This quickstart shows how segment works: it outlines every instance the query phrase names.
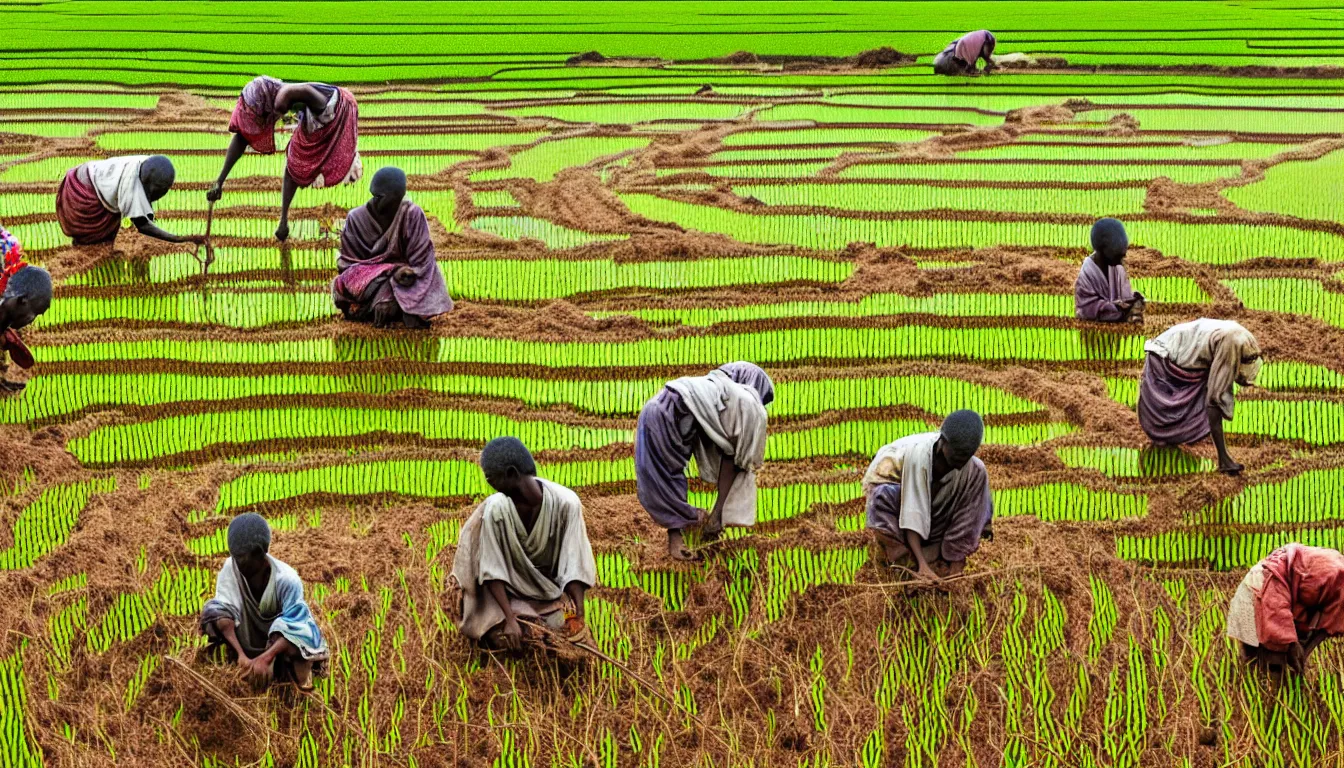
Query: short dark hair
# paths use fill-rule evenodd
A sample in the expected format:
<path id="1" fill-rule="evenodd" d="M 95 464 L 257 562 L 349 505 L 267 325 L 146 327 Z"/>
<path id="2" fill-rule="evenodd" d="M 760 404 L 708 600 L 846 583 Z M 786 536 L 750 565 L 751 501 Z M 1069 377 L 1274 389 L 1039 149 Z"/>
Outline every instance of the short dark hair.
<path id="1" fill-rule="evenodd" d="M 534 460 L 530 452 L 517 437 L 505 436 L 490 441 L 482 450 L 479 462 L 483 470 L 502 474 L 510 467 L 515 468 L 520 474 L 536 476 L 537 472 Z"/>
<path id="2" fill-rule="evenodd" d="M 33 307 L 35 314 L 41 314 L 47 310 L 51 304 L 53 292 L 53 282 L 49 273 L 43 268 L 29 265 L 20 269 L 11 276 L 4 292 L 4 296 L 25 297 Z"/>
<path id="3" fill-rule="evenodd" d="M 144 160 L 141 167 L 142 179 L 147 182 L 152 181 L 166 189 L 171 187 L 175 180 L 175 168 L 170 159 L 164 155 L 152 155 Z"/>
<path id="4" fill-rule="evenodd" d="M 252 512 L 237 515 L 230 523 L 227 533 L 227 544 L 231 556 L 249 556 L 259 553 L 263 554 L 268 552 L 271 539 L 271 531 L 268 522 L 259 514 Z"/>

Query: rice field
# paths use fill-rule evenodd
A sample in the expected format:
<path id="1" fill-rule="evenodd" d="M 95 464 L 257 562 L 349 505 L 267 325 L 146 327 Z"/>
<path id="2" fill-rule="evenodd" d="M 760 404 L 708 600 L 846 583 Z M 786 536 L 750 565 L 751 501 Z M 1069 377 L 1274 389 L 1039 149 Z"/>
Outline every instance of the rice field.
<path id="1" fill-rule="evenodd" d="M 1344 50 L 1323 34 L 1331 8 L 1158 3 L 1143 31 L 1089 5 L 1089 31 L 1034 2 L 934 11 L 919 4 L 799 4 L 789 12 L 742 3 L 500 4 L 469 16 L 437 5 L 266 6 L 289 24 L 323 31 L 296 45 L 247 4 L 201 13 L 153 2 L 107 18 L 79 3 L 6 6 L 15 21 L 0 70 L 0 221 L 57 280 L 55 304 L 23 335 L 38 359 L 22 393 L 0 401 L 0 590 L 11 607 L 0 619 L 0 765 L 587 766 L 1303 766 L 1344 762 L 1344 649 L 1327 641 L 1305 674 L 1275 682 L 1242 666 L 1224 631 L 1226 604 L 1245 569 L 1284 542 L 1344 547 L 1344 228 L 1336 193 L 1344 150 L 1343 78 Z M 462 523 L 489 490 L 475 463 L 481 444 L 507 433 L 536 452 L 541 475 L 579 492 L 599 567 L 586 618 L 606 661 L 480 654 L 453 628 L 444 591 Z M 178 183 L 157 206 L 159 225 L 180 235 L 205 231 L 205 189 L 219 171 L 242 70 L 350 86 L 359 101 L 363 183 L 297 192 L 288 244 L 275 243 L 284 155 L 244 155 L 213 212 L 214 264 L 123 229 L 113 247 L 72 248 L 55 218 L 54 192 L 65 170 L 89 159 L 160 152 L 174 159 Z M 755 529 L 733 531 L 697 564 L 675 563 L 635 495 L 632 440 L 639 408 L 669 380 L 742 358 L 763 365 L 776 383 Z M 862 475 L 875 450 L 961 407 L 984 414 L 995 533 L 946 591 L 909 588 L 865 533 Z M 334 657 L 310 696 L 282 686 L 256 696 L 228 669 L 201 660 L 196 617 L 227 554 L 227 519 L 254 510 L 272 522 L 275 555 L 297 568 Z M 426 332 L 380 331 L 341 321 L 328 294 L 345 214 L 367 200 L 367 178 L 390 164 L 406 169 L 457 308 Z M 1201 315 L 1234 318 L 1255 332 L 1267 359 L 1257 387 L 1241 389 L 1227 436 L 1243 476 L 1215 476 L 1213 447 L 1154 448 L 1134 415 L 1145 339 Z M 1107 326 L 1076 321 L 1071 292 L 1093 219 L 1121 217 L 1130 233 L 1129 275 L 1149 301 L 1143 325 Z M 1000 29 L 1000 49 L 1069 63 L 952 81 L 928 73 L 951 25 Z M 878 70 L 770 57 L 848 56 L 883 44 L 917 56 L 917 63 Z M 173 40 L 147 47 L 142 27 L 151 12 Z M 690 503 L 712 505 L 712 488 L 693 479 Z M 592 49 L 609 60 L 568 66 L 565 59 Z M 237 704 L 226 706 L 178 661 Z M 744 49 L 761 58 L 708 61 Z"/>

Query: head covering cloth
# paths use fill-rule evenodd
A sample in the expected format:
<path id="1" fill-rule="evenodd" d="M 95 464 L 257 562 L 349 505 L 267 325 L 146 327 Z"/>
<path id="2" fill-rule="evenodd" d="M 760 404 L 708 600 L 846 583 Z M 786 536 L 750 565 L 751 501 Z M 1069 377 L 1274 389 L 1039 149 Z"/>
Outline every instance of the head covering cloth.
<path id="1" fill-rule="evenodd" d="M 760 398 L 762 405 L 769 405 L 774 399 L 775 394 L 773 383 L 768 374 L 760 367 L 752 363 L 744 361 L 737 361 L 722 365 L 719 369 L 727 374 L 736 383 L 755 389 Z"/>

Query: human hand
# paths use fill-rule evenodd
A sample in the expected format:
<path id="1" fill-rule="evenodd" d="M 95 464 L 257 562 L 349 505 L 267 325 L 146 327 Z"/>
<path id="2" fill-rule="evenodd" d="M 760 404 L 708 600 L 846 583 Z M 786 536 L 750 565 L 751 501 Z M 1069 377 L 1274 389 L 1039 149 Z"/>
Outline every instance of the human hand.
<path id="1" fill-rule="evenodd" d="M 206 198 L 208 202 L 215 202 L 222 198 L 222 184 L 217 181 L 206 190 Z"/>
<path id="2" fill-rule="evenodd" d="M 931 568 L 927 562 L 920 562 L 915 573 L 916 579 L 921 581 L 936 582 L 941 580 L 941 577 Z"/>
<path id="3" fill-rule="evenodd" d="M 500 638 L 503 645 L 507 650 L 517 650 L 522 647 L 523 629 L 515 616 L 509 616 L 505 620 L 501 633 Z"/>
<path id="4" fill-rule="evenodd" d="M 415 283 L 417 275 L 409 266 L 403 266 L 394 271 L 392 277 L 397 284 L 403 287 L 410 287 Z"/>
<path id="5" fill-rule="evenodd" d="M 1304 674 L 1306 654 L 1304 649 L 1300 643 L 1295 642 L 1288 648 L 1287 655 L 1287 664 L 1300 674 Z"/>

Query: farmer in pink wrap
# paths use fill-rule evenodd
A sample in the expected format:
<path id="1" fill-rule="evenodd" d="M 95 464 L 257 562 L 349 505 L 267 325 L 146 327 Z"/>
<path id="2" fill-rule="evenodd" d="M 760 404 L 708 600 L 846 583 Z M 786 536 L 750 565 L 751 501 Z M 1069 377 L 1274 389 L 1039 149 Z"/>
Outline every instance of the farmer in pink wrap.
<path id="1" fill-rule="evenodd" d="M 363 206 L 349 212 L 341 237 L 337 276 L 332 285 L 332 299 L 348 321 L 371 322 L 377 327 L 386 327 L 400 320 L 407 328 L 427 328 L 430 318 L 451 311 L 453 303 L 438 265 L 425 214 L 419 206 L 406 198 L 406 175 L 400 168 L 384 167 L 374 174 L 370 187 L 373 198 Z"/>
<path id="2" fill-rule="evenodd" d="M 1292 543 L 1275 550 L 1249 570 L 1232 598 L 1227 613 L 1227 635 L 1239 641 L 1244 659 L 1268 668 L 1290 666 L 1302 674 L 1307 658 L 1326 638 L 1344 635 L 1344 555 L 1337 550 Z"/>
<path id="3" fill-rule="evenodd" d="M 1140 425 L 1155 445 L 1164 446 L 1188 445 L 1212 436 L 1218 455 L 1218 472 L 1234 476 L 1245 468 L 1232 459 L 1227 450 L 1222 422 L 1233 418 L 1235 403 L 1233 385 L 1253 386 L 1261 366 L 1261 351 L 1253 334 L 1235 321 L 1203 318 L 1176 325 L 1145 343 L 1146 360 L 1141 377 L 1137 408 Z"/>
<path id="4" fill-rule="evenodd" d="M 229 127 L 234 136 L 230 143 L 220 175 L 207 192 L 207 200 L 216 201 L 222 196 L 222 187 L 232 169 L 247 147 L 261 154 L 274 154 L 276 125 L 292 109 L 298 110 L 298 123 L 288 144 L 282 191 L 282 213 L 276 236 L 281 242 L 288 238 L 288 213 L 297 187 L 320 188 L 359 181 L 363 171 L 357 148 L 358 107 L 354 96 L 346 89 L 320 83 L 286 84 L 274 78 L 262 76 L 254 79 L 244 88 L 233 110 Z"/>
<path id="5" fill-rule="evenodd" d="M 977 74 L 977 66 L 979 59 L 983 58 L 987 62 L 984 70 L 987 74 L 995 67 L 991 59 L 996 43 L 994 35 L 987 30 L 979 30 L 966 34 L 950 43 L 944 50 L 935 57 L 933 65 L 936 74 L 947 75 L 960 75 Z"/>
<path id="6" fill-rule="evenodd" d="M 3 376 L 7 371 L 6 359 L 11 359 L 22 368 L 29 369 L 35 364 L 32 354 L 16 332 L 29 325 L 49 308 L 52 300 L 52 280 L 47 270 L 24 263 L 20 242 L 10 233 L 0 226 L 0 332 L 0 395 L 17 393 L 24 389 L 24 383 L 7 381 Z"/>
<path id="7" fill-rule="evenodd" d="M 116 238 L 123 218 L 129 219 L 141 234 L 171 243 L 204 243 L 204 235 L 176 236 L 157 226 L 153 204 L 167 194 L 175 180 L 175 169 L 170 159 L 162 155 L 133 155 L 90 161 L 68 170 L 58 187 L 55 208 L 60 227 L 75 245 L 111 244 Z"/>
<path id="8" fill-rule="evenodd" d="M 1084 261 L 1075 284 L 1075 306 L 1077 318 L 1081 320 L 1112 323 L 1142 323 L 1145 300 L 1142 295 L 1133 291 L 1123 263 L 1129 243 L 1123 224 L 1114 218 L 1101 218 L 1093 226 L 1091 232 L 1092 254 Z"/>

